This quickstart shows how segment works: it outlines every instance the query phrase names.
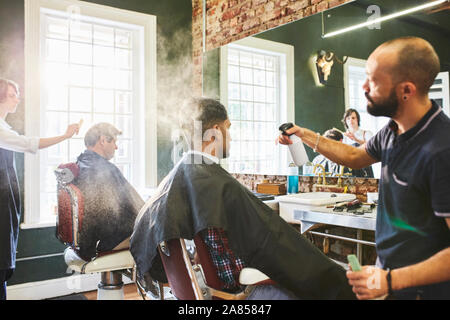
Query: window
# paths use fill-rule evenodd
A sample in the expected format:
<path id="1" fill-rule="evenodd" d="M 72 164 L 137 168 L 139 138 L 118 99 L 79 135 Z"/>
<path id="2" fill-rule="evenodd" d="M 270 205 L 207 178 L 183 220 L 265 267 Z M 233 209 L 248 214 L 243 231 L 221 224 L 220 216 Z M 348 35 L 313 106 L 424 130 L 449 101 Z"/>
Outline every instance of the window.
<path id="1" fill-rule="evenodd" d="M 374 117 L 367 112 L 367 100 L 364 94 L 363 85 L 366 80 L 366 73 L 365 68 L 366 60 L 357 59 L 349 57 L 347 61 L 344 65 L 344 76 L 345 98 L 345 103 L 346 109 L 351 108 L 356 109 L 360 115 L 361 119 L 360 124 L 362 129 L 371 131 L 374 135 L 389 122 L 389 118 L 385 117 Z M 377 163 L 372 166 L 375 178 L 380 178 L 381 163 Z"/>
<path id="2" fill-rule="evenodd" d="M 247 38 L 221 48 L 221 101 L 227 108 L 229 117 L 232 124 L 230 130 L 232 140 L 230 156 L 224 165 L 228 171 L 235 173 L 249 173 L 278 174 L 287 168 L 288 164 L 287 148 L 282 148 L 275 143 L 279 125 L 288 121 L 294 122 L 294 108 L 293 47 L 283 44 L 256 38 Z"/>
<path id="3" fill-rule="evenodd" d="M 148 135 L 149 132 L 156 132 L 156 122 L 144 123 L 145 116 L 150 111 L 154 120 L 156 83 L 155 78 L 155 17 L 77 1 L 27 0 L 26 5 L 26 116 L 26 134 L 44 137 L 56 136 L 64 133 L 68 124 L 83 121 L 83 125 L 79 135 L 49 148 L 41 150 L 37 155 L 25 155 L 25 225 L 47 223 L 54 224 L 56 213 L 56 182 L 54 170 L 60 163 L 73 162 L 84 149 L 84 134 L 96 122 L 110 122 L 123 132 L 118 138 L 118 149 L 112 161 L 137 189 L 156 185 L 156 166 L 146 167 L 145 163 L 152 162 L 156 165 L 156 134 Z M 146 161 L 146 134 L 152 138 L 148 140 L 152 161 Z"/>
<path id="4" fill-rule="evenodd" d="M 449 83 L 449 71 L 445 72 L 440 72 L 437 76 L 429 92 L 429 98 L 435 100 L 443 109 L 446 114 L 450 117 L 450 106 Z"/>

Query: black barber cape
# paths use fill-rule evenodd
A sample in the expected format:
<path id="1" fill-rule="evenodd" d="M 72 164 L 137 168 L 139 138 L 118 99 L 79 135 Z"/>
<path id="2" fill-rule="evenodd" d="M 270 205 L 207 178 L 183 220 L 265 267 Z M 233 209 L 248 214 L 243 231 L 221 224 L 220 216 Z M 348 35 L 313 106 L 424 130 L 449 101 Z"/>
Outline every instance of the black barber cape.
<path id="1" fill-rule="evenodd" d="M 12 269 L 15 268 L 16 252 L 18 237 L 21 206 L 19 190 L 19 186 L 16 174 L 15 165 L 14 152 L 0 148 L 0 270 Z"/>
<path id="2" fill-rule="evenodd" d="M 145 203 L 133 187 L 126 179 L 115 165 L 95 152 L 87 150 L 77 158 L 77 163 L 80 168 L 80 172 L 78 178 L 73 182 L 83 194 L 85 203 L 84 210 L 84 217 L 79 240 L 80 248 L 79 255 L 85 259 L 94 257 L 97 251 L 100 252 L 110 251 L 120 243 L 131 235 L 137 214 Z"/>
<path id="3" fill-rule="evenodd" d="M 148 271 L 154 277 L 162 272 L 161 267 L 157 246 L 161 242 L 176 238 L 192 239 L 200 231 L 210 227 L 223 228 L 227 233 L 231 249 L 251 267 L 258 269 L 282 286 L 303 299 L 355 299 L 343 268 L 330 260 L 317 248 L 301 235 L 235 179 L 219 165 L 199 155 L 188 154 L 184 156 L 160 184 L 157 193 L 148 201 L 137 217 L 131 241 L 130 249 L 141 275 Z"/>

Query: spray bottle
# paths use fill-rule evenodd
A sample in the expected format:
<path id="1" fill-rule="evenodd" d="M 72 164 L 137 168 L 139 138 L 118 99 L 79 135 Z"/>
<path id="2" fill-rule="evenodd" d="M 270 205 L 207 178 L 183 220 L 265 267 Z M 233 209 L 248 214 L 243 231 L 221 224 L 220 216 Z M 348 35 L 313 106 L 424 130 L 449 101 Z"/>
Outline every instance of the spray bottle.
<path id="1" fill-rule="evenodd" d="M 303 166 L 305 163 L 309 161 L 305 148 L 302 141 L 299 137 L 294 134 L 290 135 L 289 136 L 289 137 L 293 143 L 289 145 L 288 145 L 292 158 L 294 162 L 297 167 Z M 283 123 L 279 128 L 279 129 L 283 135 L 289 135 L 285 132 L 294 126 L 292 123 Z"/>

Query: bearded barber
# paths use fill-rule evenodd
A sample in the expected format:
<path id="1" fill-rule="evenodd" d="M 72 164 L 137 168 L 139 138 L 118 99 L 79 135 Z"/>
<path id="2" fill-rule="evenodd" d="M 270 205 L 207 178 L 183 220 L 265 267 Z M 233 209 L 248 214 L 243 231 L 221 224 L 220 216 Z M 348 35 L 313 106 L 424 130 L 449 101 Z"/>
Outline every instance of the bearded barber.
<path id="1" fill-rule="evenodd" d="M 79 131 L 79 124 L 72 124 L 68 126 L 64 135 L 49 138 L 29 137 L 23 136 L 12 130 L 5 120 L 8 114 L 15 112 L 19 103 L 19 87 L 15 82 L 5 79 L 0 79 L 0 300 L 6 300 L 6 282 L 12 275 L 15 268 L 17 242 L 19 230 L 20 212 L 21 205 L 20 203 L 19 186 L 15 166 L 14 152 L 25 152 L 36 153 L 38 149 L 46 148 L 70 138 Z"/>
<path id="2" fill-rule="evenodd" d="M 322 137 L 310 130 L 296 126 L 286 132 L 300 137 L 305 143 L 333 161 L 351 168 L 363 168 L 381 160 L 382 170 L 379 188 L 379 202 L 375 235 L 378 259 L 376 267 L 364 266 L 360 272 L 347 271 L 347 279 L 359 299 L 370 299 L 382 297 L 388 294 L 392 299 L 450 299 L 450 196 L 450 120 L 436 103 L 428 98 L 428 93 L 440 68 L 439 58 L 431 44 L 421 38 L 405 37 L 383 43 L 370 55 L 366 65 L 367 78 L 363 86 L 368 101 L 367 110 L 371 115 L 391 117 L 390 122 L 365 144 L 356 148 Z M 292 143 L 287 136 L 279 136 L 278 141 L 283 144 Z"/>

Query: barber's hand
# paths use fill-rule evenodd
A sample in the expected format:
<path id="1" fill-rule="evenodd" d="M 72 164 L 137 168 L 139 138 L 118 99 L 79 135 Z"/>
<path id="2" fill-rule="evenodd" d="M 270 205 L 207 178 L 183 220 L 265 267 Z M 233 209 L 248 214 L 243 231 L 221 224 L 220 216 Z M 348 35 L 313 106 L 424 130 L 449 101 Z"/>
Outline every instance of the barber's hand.
<path id="1" fill-rule="evenodd" d="M 303 129 L 300 127 L 296 125 L 293 125 L 295 126 L 287 130 L 286 131 L 287 134 L 290 135 L 294 134 L 301 138 L 303 135 Z M 279 143 L 284 145 L 288 145 L 293 143 L 290 138 L 286 135 L 280 134 L 278 138 L 276 139 L 276 143 Z"/>
<path id="2" fill-rule="evenodd" d="M 388 271 L 372 266 L 363 266 L 361 271 L 354 272 L 352 271 L 347 271 L 346 275 L 349 281 L 349 284 L 353 287 L 353 291 L 358 299 L 362 300 L 379 298 L 386 295 L 388 292 L 388 286 L 386 276 Z"/>
<path id="3" fill-rule="evenodd" d="M 64 135 L 66 139 L 71 138 L 74 134 L 78 134 L 79 133 L 80 125 L 79 123 L 74 123 L 76 124 L 70 124 L 67 128 L 66 133 Z"/>

